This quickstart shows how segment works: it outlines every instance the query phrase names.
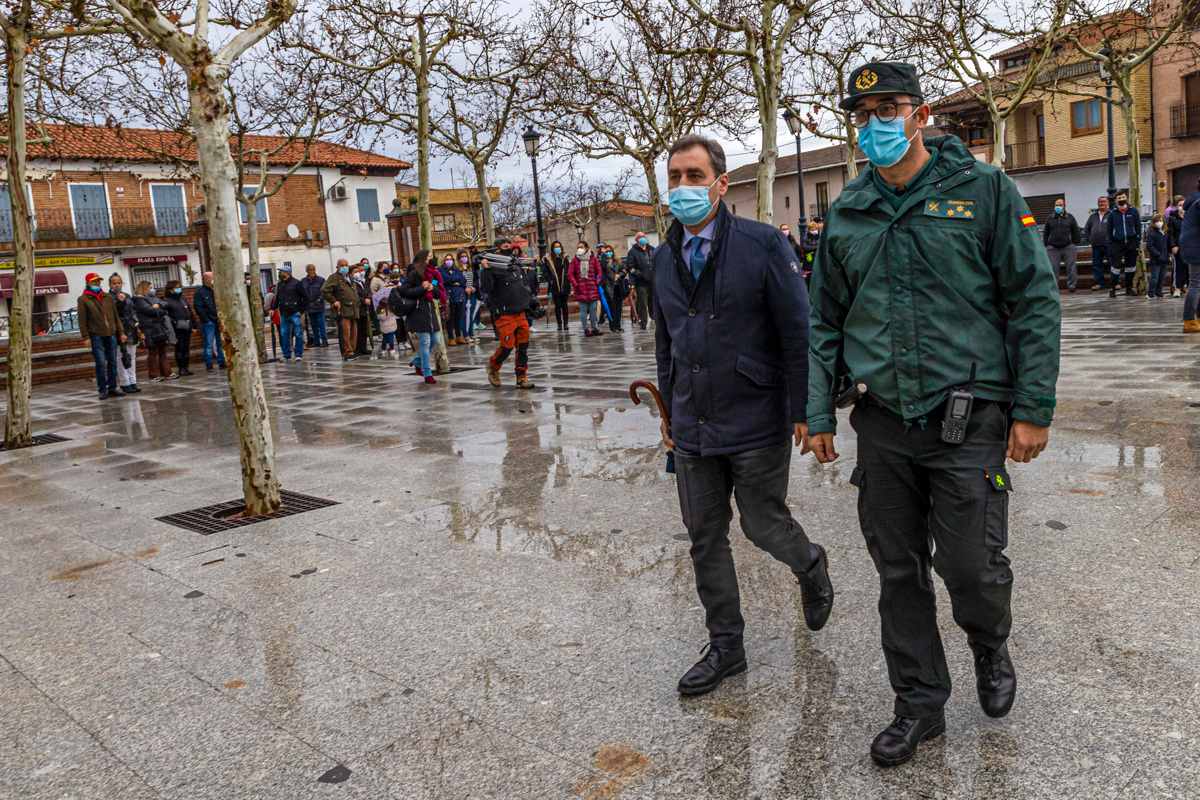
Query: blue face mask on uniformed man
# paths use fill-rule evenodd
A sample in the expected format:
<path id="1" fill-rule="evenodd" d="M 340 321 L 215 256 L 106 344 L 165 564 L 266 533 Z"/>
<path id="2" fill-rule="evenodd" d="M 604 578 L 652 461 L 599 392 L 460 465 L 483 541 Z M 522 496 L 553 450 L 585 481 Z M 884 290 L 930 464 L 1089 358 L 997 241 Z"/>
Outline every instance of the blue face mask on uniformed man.
<path id="1" fill-rule="evenodd" d="M 858 133 L 858 144 L 867 156 L 871 163 L 878 167 L 888 168 L 898 163 L 906 154 L 911 144 L 911 138 L 905 135 L 905 122 L 917 112 L 914 110 L 908 117 L 898 118 L 888 122 L 882 122 L 873 114 L 869 117 L 868 125 Z"/>
<path id="2" fill-rule="evenodd" d="M 719 181 L 719 177 L 707 187 L 695 186 L 679 186 L 671 190 L 669 194 L 669 207 L 672 215 L 684 225 L 696 225 L 705 219 L 712 210 L 713 204 L 707 192 Z"/>

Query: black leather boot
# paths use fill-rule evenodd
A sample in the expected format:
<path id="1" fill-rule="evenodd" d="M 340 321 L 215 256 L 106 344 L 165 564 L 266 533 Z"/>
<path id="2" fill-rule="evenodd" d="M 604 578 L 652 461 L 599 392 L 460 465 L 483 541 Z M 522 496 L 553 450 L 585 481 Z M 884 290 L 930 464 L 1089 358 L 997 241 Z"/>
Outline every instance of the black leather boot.
<path id="1" fill-rule="evenodd" d="M 828 561 L 826 551 L 819 545 L 813 545 L 819 552 L 818 561 L 805 573 L 795 573 L 802 591 L 802 601 L 806 626 L 813 631 L 821 630 L 829 619 L 834 597 L 834 592 L 828 572 Z"/>
<path id="2" fill-rule="evenodd" d="M 977 692 L 981 707 L 989 717 L 998 718 L 1006 716 L 1014 704 L 1017 685 L 1015 670 L 1008 652 L 1007 643 L 995 651 L 981 646 L 971 645 L 975 656 L 975 670 L 977 678 Z"/>
<path id="3" fill-rule="evenodd" d="M 910 760 L 916 753 L 920 742 L 942 735 L 945 730 L 945 718 L 943 710 L 933 715 L 917 719 L 897 716 L 889 727 L 877 735 L 871 746 L 871 758 L 880 766 L 888 767 L 900 765 Z"/>
<path id="4" fill-rule="evenodd" d="M 689 696 L 705 694 L 717 688 L 725 677 L 739 674 L 746 671 L 747 667 L 744 649 L 729 650 L 716 647 L 709 643 L 701 651 L 702 657 L 679 681 L 678 690 L 681 694 Z"/>

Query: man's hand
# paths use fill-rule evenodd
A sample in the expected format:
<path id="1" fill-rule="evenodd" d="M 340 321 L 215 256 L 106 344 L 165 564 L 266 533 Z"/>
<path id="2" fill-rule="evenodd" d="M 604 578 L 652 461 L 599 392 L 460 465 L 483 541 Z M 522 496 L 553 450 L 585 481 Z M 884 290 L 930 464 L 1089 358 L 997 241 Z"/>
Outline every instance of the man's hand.
<path id="1" fill-rule="evenodd" d="M 812 452 L 818 461 L 823 464 L 835 461 L 839 456 L 835 449 L 834 443 L 835 435 L 831 433 L 825 433 L 807 434 L 807 426 L 805 426 L 805 440 L 802 444 L 802 453 Z"/>
<path id="2" fill-rule="evenodd" d="M 332 304 L 332 308 L 336 311 L 340 311 L 341 307 L 341 305 L 340 301 L 334 301 Z"/>
<path id="3" fill-rule="evenodd" d="M 432 288 L 432 283 L 429 281 L 424 281 L 421 285 L 426 291 L 430 291 Z"/>
<path id="4" fill-rule="evenodd" d="M 660 430 L 663 442 L 668 450 L 674 450 L 675 445 L 670 435 L 670 429 L 667 421 L 665 418 L 660 420 Z"/>
<path id="5" fill-rule="evenodd" d="M 473 287 L 467 287 L 466 289 L 466 293 L 468 296 L 473 295 L 475 291 Z"/>
<path id="6" fill-rule="evenodd" d="M 808 441 L 808 427 L 806 423 L 794 424 L 794 445 L 801 448 L 801 455 L 811 452 Z"/>
<path id="7" fill-rule="evenodd" d="M 127 337 L 123 334 L 119 334 L 118 339 L 120 344 L 125 344 L 127 341 Z"/>
<path id="8" fill-rule="evenodd" d="M 1007 454 L 1007 458 L 1020 463 L 1028 463 L 1037 458 L 1046 447 L 1049 439 L 1049 427 L 1041 427 L 1028 422 L 1018 420 L 1013 423 L 1010 433 Z"/>

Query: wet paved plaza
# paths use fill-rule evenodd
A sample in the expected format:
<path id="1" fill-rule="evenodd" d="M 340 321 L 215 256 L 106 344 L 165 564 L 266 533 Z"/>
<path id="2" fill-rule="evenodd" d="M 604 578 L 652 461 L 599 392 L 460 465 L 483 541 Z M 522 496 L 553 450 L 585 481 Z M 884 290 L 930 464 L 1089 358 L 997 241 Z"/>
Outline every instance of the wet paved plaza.
<path id="1" fill-rule="evenodd" d="M 222 372 L 144 388 L 136 399 L 100 402 L 87 382 L 36 388 L 35 430 L 71 440 L 0 456 L 0 798 L 288 798 L 513 798 L 856 798 L 1196 798 L 1200 793 L 1200 636 L 1195 609 L 1200 587 L 1200 338 L 1179 334 L 1180 301 L 1066 296 L 1060 405 L 1049 451 L 1035 464 L 1015 466 L 1010 552 L 1016 577 L 1012 652 L 1021 679 L 1016 708 L 1006 720 L 988 720 L 976 705 L 970 654 L 939 583 L 942 628 L 956 690 L 947 711 L 948 731 L 904 767 L 882 772 L 866 756 L 871 737 L 891 720 L 891 697 L 879 643 L 877 580 L 855 519 L 853 433 L 843 419 L 839 462 L 824 468 L 796 452 L 789 496 L 798 519 L 828 550 L 838 595 L 829 627 L 809 634 L 791 575 L 734 532 L 751 669 L 704 698 L 680 700 L 673 687 L 706 640 L 671 476 L 663 474 L 655 417 L 625 395 L 630 379 L 654 376 L 652 335 L 638 332 L 592 340 L 540 331 L 531 347 L 533 392 L 487 386 L 481 348 L 452 348 L 456 372 L 429 388 L 393 361 L 340 363 L 333 348 L 308 354 L 303 364 L 265 366 L 285 489 L 337 501 L 327 508 L 204 537 L 154 518 L 239 497 L 241 475 Z"/>

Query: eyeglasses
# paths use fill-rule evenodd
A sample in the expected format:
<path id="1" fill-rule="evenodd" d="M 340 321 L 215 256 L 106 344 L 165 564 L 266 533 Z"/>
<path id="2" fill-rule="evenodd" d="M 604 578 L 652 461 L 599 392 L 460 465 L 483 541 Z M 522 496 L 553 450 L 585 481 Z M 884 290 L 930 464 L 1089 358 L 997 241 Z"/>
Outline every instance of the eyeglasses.
<path id="1" fill-rule="evenodd" d="M 907 101 L 896 102 L 890 101 L 882 101 L 873 110 L 854 110 L 851 115 L 851 121 L 855 128 L 862 129 L 867 127 L 872 116 L 884 123 L 891 123 L 899 116 L 901 107 L 915 107 L 914 103 Z"/>

